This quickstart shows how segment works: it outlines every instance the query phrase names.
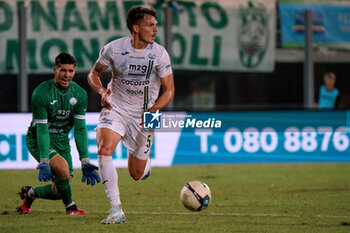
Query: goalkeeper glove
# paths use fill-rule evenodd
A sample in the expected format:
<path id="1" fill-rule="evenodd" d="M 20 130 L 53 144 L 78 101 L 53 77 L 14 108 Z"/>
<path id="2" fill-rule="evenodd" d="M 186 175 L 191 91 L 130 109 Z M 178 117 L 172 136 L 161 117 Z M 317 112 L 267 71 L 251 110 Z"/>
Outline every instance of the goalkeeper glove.
<path id="1" fill-rule="evenodd" d="M 82 165 L 82 170 L 83 174 L 82 179 L 82 181 L 84 184 L 86 180 L 88 186 L 90 183 L 93 187 L 95 184 L 95 179 L 98 184 L 100 182 L 100 178 L 98 174 L 97 174 L 95 170 L 98 170 L 98 167 L 94 165 L 89 162 L 87 163 Z"/>
<path id="2" fill-rule="evenodd" d="M 37 169 L 39 169 L 39 172 L 38 177 L 39 181 L 47 181 L 51 180 L 56 177 L 51 173 L 51 171 L 50 167 L 48 163 L 49 162 L 44 161 L 38 164 Z"/>

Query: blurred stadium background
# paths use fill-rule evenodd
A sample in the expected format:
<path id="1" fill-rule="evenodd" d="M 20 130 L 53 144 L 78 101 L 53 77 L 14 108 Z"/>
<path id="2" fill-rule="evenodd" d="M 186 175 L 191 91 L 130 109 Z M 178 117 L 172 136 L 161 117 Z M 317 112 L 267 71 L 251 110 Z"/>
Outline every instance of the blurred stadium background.
<path id="1" fill-rule="evenodd" d="M 76 80 L 87 92 L 89 99 L 88 112 L 89 148 L 92 159 L 97 158 L 94 130 L 97 120 L 97 112 L 101 109 L 99 96 L 94 93 L 87 83 L 87 74 L 98 57 L 99 50 L 109 41 L 128 34 L 125 21 L 126 12 L 135 5 L 153 6 L 159 13 L 158 19 L 159 29 L 157 41 L 168 49 L 172 56 L 176 90 L 175 98 L 166 111 L 181 111 L 201 119 L 215 118 L 222 121 L 221 128 L 209 132 L 191 131 L 171 133 L 167 137 L 157 136 L 153 150 L 155 165 L 210 163 L 301 161 L 348 161 L 349 136 L 348 119 L 350 81 L 348 67 L 350 60 L 350 1 L 309 0 L 305 1 L 246 0 L 234 1 L 225 0 L 213 1 L 156 1 L 152 0 L 136 1 L 19 1 L 1 0 L 0 5 L 0 109 L 1 113 L 0 142 L 0 168 L 32 167 L 23 138 L 30 121 L 30 97 L 34 89 L 40 82 L 52 78 L 52 67 L 55 56 L 60 52 L 70 52 L 78 61 Z M 337 75 L 336 86 L 341 94 L 335 110 L 316 110 L 312 108 L 319 88 L 323 81 L 323 73 L 333 71 Z M 126 149 L 118 146 L 115 158 L 121 160 L 116 164 L 126 165 Z M 105 72 L 103 79 L 107 84 L 110 79 L 110 72 Z M 305 11 L 312 12 L 308 22 Z M 25 13 L 21 23 L 21 12 Z M 162 144 L 171 145 L 166 148 Z"/>

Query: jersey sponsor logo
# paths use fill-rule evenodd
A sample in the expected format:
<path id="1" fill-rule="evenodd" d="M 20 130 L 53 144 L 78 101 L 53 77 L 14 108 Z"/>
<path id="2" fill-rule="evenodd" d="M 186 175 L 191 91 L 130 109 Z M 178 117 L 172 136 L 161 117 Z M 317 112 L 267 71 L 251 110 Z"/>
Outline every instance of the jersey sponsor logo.
<path id="1" fill-rule="evenodd" d="M 150 59 L 155 59 L 156 57 L 157 56 L 153 53 L 149 53 L 148 56 Z"/>
<path id="2" fill-rule="evenodd" d="M 122 79 L 122 83 L 127 85 L 142 86 L 147 85 L 149 84 L 149 80 L 137 81 L 139 80 L 128 80 Z"/>
<path id="3" fill-rule="evenodd" d="M 57 111 L 56 118 L 59 119 L 65 119 L 69 117 L 71 110 L 63 110 L 61 109 Z"/>
<path id="4" fill-rule="evenodd" d="M 145 75 L 145 74 L 147 70 L 147 65 L 138 65 L 130 64 L 129 67 L 129 75 L 136 75 L 138 76 L 143 75 L 141 76 Z"/>
<path id="5" fill-rule="evenodd" d="M 63 127 L 69 124 L 69 121 L 65 120 L 67 121 L 53 122 L 48 122 L 49 128 L 58 128 Z"/>
<path id="6" fill-rule="evenodd" d="M 50 105 L 52 105 L 56 103 L 58 101 L 56 100 L 52 100 L 54 101 L 50 102 Z"/>
<path id="7" fill-rule="evenodd" d="M 139 57 L 131 56 L 130 54 L 130 58 L 137 59 L 145 59 L 145 57 L 141 57 L 143 56 Z"/>
<path id="8" fill-rule="evenodd" d="M 75 105 L 77 103 L 77 99 L 73 97 L 71 98 L 70 98 L 69 102 L 71 105 Z"/>
<path id="9" fill-rule="evenodd" d="M 126 52 L 120 53 L 124 56 L 130 53 L 128 51 L 124 51 Z"/>
<path id="10" fill-rule="evenodd" d="M 112 122 L 110 121 L 101 121 L 97 124 L 105 124 L 112 125 Z"/>
<path id="11" fill-rule="evenodd" d="M 49 133 L 55 134 L 59 134 L 64 133 L 64 130 L 63 129 L 49 128 Z"/>
<path id="12" fill-rule="evenodd" d="M 141 90 L 136 90 L 126 89 L 126 92 L 131 95 L 143 95 L 143 91 Z"/>

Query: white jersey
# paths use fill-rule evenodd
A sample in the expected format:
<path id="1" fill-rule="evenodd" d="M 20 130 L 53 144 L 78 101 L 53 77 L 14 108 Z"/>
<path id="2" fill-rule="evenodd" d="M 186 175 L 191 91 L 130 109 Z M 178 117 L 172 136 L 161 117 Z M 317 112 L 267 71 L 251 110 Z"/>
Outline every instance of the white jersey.
<path id="1" fill-rule="evenodd" d="M 131 37 L 124 37 L 113 41 L 104 46 L 100 53 L 98 61 L 101 64 L 107 66 L 111 66 L 112 72 L 112 78 L 108 86 L 112 91 L 112 93 L 109 99 L 114 109 L 121 113 L 136 117 L 141 117 L 142 112 L 153 106 L 158 97 L 161 84 L 160 79 L 172 73 L 171 63 L 168 53 L 163 47 L 156 43 L 150 44 L 149 43 L 145 49 L 136 49 L 131 46 Z"/>

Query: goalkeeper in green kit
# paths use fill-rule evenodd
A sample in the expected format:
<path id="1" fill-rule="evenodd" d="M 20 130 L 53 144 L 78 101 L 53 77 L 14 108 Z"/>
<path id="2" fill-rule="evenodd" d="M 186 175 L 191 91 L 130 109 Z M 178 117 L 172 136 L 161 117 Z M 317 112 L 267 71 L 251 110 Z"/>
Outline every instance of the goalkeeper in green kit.
<path id="1" fill-rule="evenodd" d="M 24 186 L 19 194 L 23 201 L 22 205 L 18 208 L 18 213 L 25 214 L 31 212 L 31 205 L 36 198 L 55 200 L 62 199 L 67 214 L 72 215 L 82 215 L 87 213 L 77 208 L 72 199 L 72 195 L 70 181 L 73 176 L 72 159 L 70 152 L 69 137 L 70 130 L 74 127 L 74 136 L 82 167 L 83 176 L 82 181 L 95 186 L 95 181 L 100 183 L 100 179 L 96 171 L 98 167 L 90 163 L 87 148 L 87 134 L 85 117 L 85 113 L 87 106 L 87 93 L 78 85 L 72 81 L 76 70 L 76 61 L 72 56 L 66 53 L 61 53 L 55 58 L 54 75 L 54 79 L 42 82 L 34 91 L 31 99 L 33 118 L 30 126 L 28 129 L 26 138 L 27 146 L 31 154 L 39 163 L 37 167 L 39 171 L 38 176 L 39 181 L 52 181 L 52 183 L 39 187 Z"/>

